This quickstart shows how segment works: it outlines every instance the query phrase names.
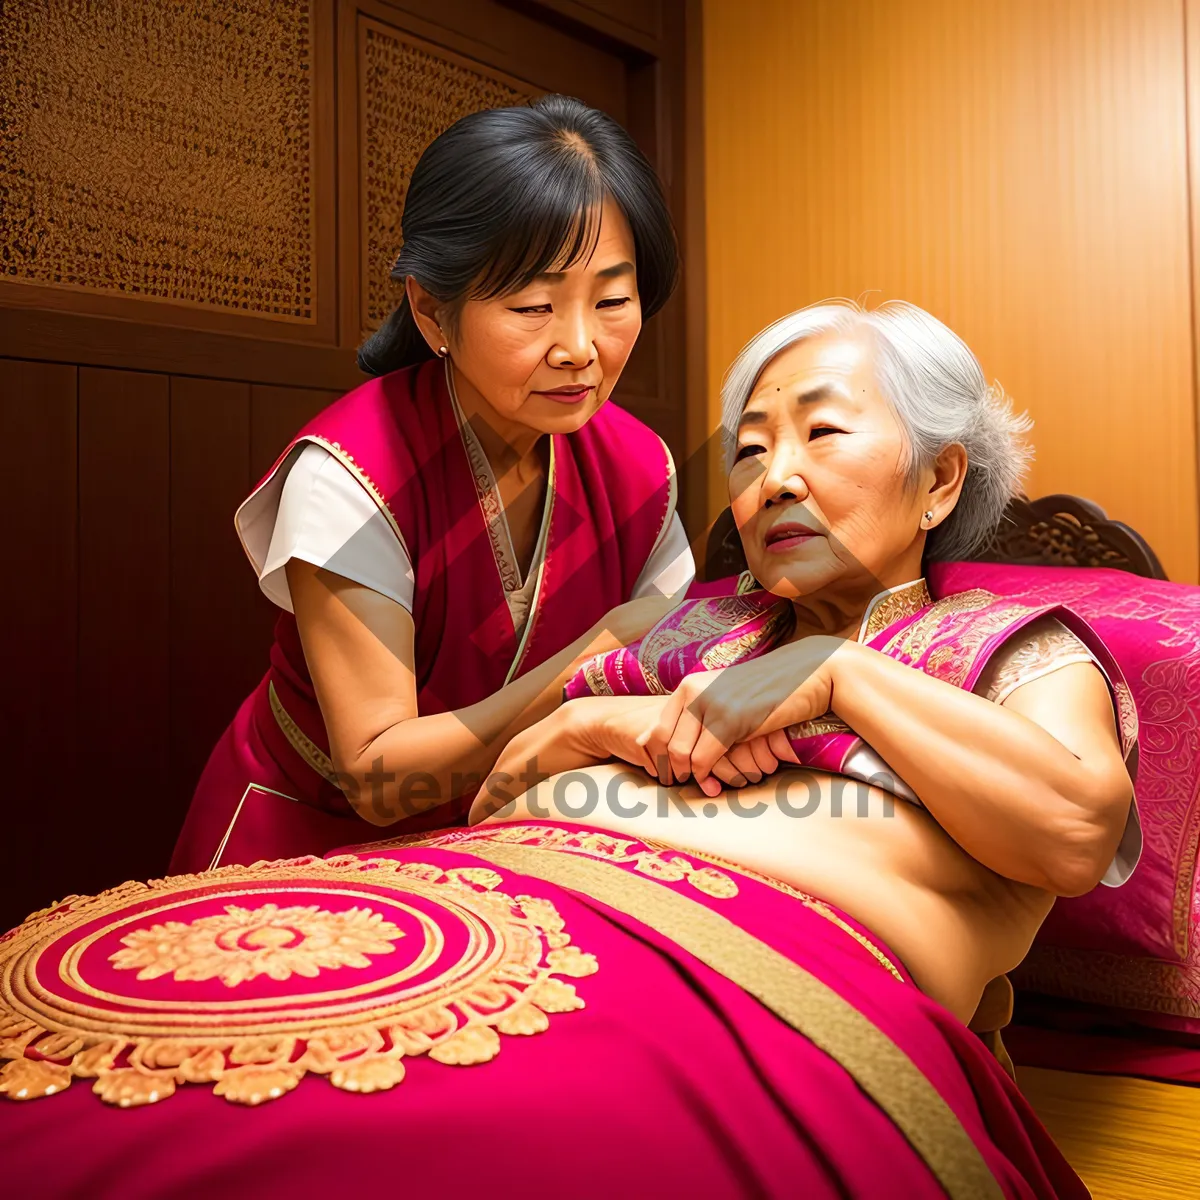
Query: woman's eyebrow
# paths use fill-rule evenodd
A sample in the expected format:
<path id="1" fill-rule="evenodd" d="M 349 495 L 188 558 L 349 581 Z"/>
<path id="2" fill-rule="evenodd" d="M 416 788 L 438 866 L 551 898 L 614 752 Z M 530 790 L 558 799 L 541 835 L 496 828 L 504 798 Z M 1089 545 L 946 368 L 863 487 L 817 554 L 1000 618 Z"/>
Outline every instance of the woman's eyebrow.
<path id="1" fill-rule="evenodd" d="M 597 277 L 605 280 L 636 272 L 633 262 L 625 261 L 618 264 L 604 268 L 597 272 Z M 549 271 L 539 273 L 532 282 L 558 283 L 563 281 L 566 277 L 566 273 Z"/>
<path id="2" fill-rule="evenodd" d="M 844 388 L 837 383 L 827 382 L 811 387 L 801 392 L 794 398 L 797 405 L 806 405 L 816 403 L 826 398 L 835 397 L 848 399 L 848 395 Z M 760 410 L 754 410 L 746 409 L 739 420 L 739 429 L 742 425 L 751 424 L 762 424 L 767 418 L 766 413 Z"/>

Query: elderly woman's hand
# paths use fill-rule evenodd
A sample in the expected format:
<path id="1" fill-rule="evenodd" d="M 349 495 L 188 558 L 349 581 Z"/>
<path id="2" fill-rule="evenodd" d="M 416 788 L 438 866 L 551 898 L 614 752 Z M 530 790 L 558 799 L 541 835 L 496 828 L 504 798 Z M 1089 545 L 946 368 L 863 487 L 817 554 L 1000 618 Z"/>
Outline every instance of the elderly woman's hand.
<path id="1" fill-rule="evenodd" d="M 753 782 L 756 768 L 760 779 L 771 762 L 764 749 L 777 761 L 797 762 L 782 731 L 789 725 L 824 715 L 832 705 L 834 655 L 850 644 L 838 638 L 815 635 L 776 649 L 757 659 L 736 666 L 688 675 L 668 700 L 655 727 L 639 740 L 659 770 L 660 783 L 683 782 L 692 777 L 706 795 L 719 794 L 721 777 L 731 783 L 723 761 L 737 769 L 747 782 Z"/>

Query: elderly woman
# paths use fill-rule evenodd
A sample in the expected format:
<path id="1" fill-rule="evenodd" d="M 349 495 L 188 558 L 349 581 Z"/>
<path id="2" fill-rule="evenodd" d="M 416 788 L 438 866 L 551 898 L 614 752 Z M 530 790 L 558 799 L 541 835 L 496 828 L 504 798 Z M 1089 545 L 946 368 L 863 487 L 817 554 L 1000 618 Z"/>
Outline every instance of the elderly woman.
<path id="1" fill-rule="evenodd" d="M 731 860 L 831 902 L 890 944 L 924 991 L 965 1020 L 970 1018 L 988 981 L 1018 964 L 1056 897 L 1124 881 L 1141 847 L 1129 773 L 1131 713 L 1117 721 L 1118 672 L 1093 634 L 1069 611 L 1040 612 L 974 592 L 932 604 L 921 575 L 924 556 L 964 557 L 994 529 L 1024 467 L 1023 428 L 963 342 L 927 312 L 894 302 L 871 313 L 842 303 L 812 307 L 785 317 L 752 340 L 729 371 L 724 391 L 731 505 L 750 570 L 725 597 L 686 602 L 633 647 L 588 664 L 567 689 L 573 701 L 511 742 L 472 813 L 475 820 L 504 803 L 492 821 L 582 817 L 587 824 Z M 513 783 L 523 768 L 541 781 L 515 797 Z M 844 799 L 846 777 L 856 781 L 854 798 Z"/>

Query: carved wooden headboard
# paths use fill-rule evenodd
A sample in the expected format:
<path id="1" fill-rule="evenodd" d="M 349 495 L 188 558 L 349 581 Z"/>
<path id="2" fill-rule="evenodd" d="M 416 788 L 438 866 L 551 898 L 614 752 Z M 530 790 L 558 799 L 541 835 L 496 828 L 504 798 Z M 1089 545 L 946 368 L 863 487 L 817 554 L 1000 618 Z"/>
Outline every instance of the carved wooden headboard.
<path id="1" fill-rule="evenodd" d="M 1150 546 L 1135 530 L 1121 522 L 1110 520 L 1099 506 L 1078 496 L 1050 495 L 1032 501 L 1023 496 L 1012 500 L 988 544 L 973 556 L 973 560 L 1028 565 L 1116 568 L 1149 578 L 1166 579 L 1166 574 Z M 711 580 L 737 574 L 747 567 L 730 508 L 726 508 L 713 524 L 707 539 L 702 579 Z"/>

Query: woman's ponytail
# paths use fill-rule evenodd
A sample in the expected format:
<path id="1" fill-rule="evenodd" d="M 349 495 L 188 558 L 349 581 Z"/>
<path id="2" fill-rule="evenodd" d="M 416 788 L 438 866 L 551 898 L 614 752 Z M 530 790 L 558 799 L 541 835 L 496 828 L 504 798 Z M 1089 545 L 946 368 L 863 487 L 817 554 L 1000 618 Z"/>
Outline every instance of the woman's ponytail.
<path id="1" fill-rule="evenodd" d="M 360 371 L 369 376 L 379 376 L 435 357 L 418 328 L 412 314 L 406 294 L 397 306 L 378 329 L 364 340 L 357 352 L 357 364 Z"/>

